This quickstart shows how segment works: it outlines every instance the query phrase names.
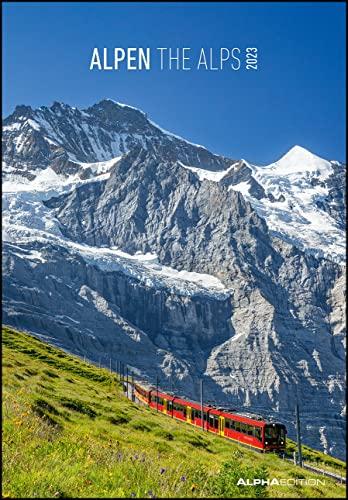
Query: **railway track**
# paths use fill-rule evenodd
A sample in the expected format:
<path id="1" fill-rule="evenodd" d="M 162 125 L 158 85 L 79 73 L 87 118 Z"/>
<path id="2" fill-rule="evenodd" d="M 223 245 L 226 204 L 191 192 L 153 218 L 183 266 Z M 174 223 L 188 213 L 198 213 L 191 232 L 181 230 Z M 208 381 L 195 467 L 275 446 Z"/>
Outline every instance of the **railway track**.
<path id="1" fill-rule="evenodd" d="M 346 484 L 346 477 L 341 476 L 330 471 L 329 471 L 315 467 L 308 463 L 304 462 L 303 463 L 303 468 L 324 476 L 335 479 L 341 484 Z"/>

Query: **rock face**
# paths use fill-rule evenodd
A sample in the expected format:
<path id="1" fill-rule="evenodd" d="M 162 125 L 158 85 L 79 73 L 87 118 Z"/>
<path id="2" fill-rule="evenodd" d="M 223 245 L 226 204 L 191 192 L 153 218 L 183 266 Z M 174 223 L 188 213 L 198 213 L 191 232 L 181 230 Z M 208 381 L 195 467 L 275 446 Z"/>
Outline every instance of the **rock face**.
<path id="1" fill-rule="evenodd" d="M 104 271 L 96 266 L 88 265 L 82 257 L 72 255 L 61 246 L 22 244 L 20 251 L 12 245 L 5 244 L 4 275 L 4 299 L 5 322 L 21 328 L 26 328 L 46 337 L 52 337 L 61 347 L 109 366 L 109 358 L 122 360 L 145 374 L 150 381 L 154 380 L 159 367 L 166 373 L 173 373 L 177 379 L 176 385 L 183 391 L 187 389 L 192 393 L 195 373 L 191 369 L 192 364 L 200 374 L 204 371 L 206 357 L 216 342 L 223 342 L 231 336 L 230 314 L 231 306 L 228 295 L 223 293 L 214 297 L 195 290 L 189 296 L 174 292 L 168 285 L 161 288 L 144 283 L 136 277 L 131 277 L 124 272 L 112 270 Z"/>
<path id="2" fill-rule="evenodd" d="M 296 394 L 300 402 L 304 442 L 338 456 L 344 455 L 345 355 L 345 275 L 343 266 L 329 258 L 318 258 L 268 227 L 268 219 L 262 215 L 259 203 L 282 204 L 281 196 L 288 198 L 289 179 L 279 184 L 280 191 L 272 190 L 258 170 L 243 159 L 238 162 L 220 157 L 161 130 L 140 111 L 106 100 L 82 112 L 60 104 L 37 110 L 21 106 L 5 122 L 5 237 L 3 266 L 4 280 L 4 315 L 7 323 L 48 337 L 58 345 L 108 366 L 109 360 L 121 359 L 137 371 L 138 376 L 153 382 L 157 374 L 164 390 L 172 384 L 178 392 L 199 399 L 199 379 L 204 378 L 206 399 L 212 402 L 240 408 L 245 407 L 283 420 L 293 437 Z M 321 163 L 301 151 L 295 150 L 296 164 L 304 158 L 316 174 L 304 177 L 302 186 L 324 182 L 327 192 L 323 209 L 341 228 L 344 223 L 341 163 Z M 38 136 L 30 144 L 23 140 L 30 119 L 39 124 Z M 293 175 L 293 153 L 280 164 Z M 278 163 L 271 172 L 279 177 Z M 57 154 L 66 160 L 57 162 Z"/>

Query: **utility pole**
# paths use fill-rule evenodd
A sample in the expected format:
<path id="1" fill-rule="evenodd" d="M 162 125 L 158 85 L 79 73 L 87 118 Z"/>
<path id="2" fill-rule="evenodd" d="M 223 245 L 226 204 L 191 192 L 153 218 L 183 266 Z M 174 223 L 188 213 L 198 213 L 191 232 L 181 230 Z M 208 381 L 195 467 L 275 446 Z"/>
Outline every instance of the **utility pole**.
<path id="1" fill-rule="evenodd" d="M 110 374 L 112 371 L 112 360 L 110 356 Z"/>
<path id="2" fill-rule="evenodd" d="M 129 381 L 128 376 L 128 364 L 126 367 L 126 392 L 127 390 L 126 395 L 128 399 L 128 385 Z"/>
<path id="3" fill-rule="evenodd" d="M 134 394 L 134 374 L 132 371 L 131 382 L 131 399 L 133 403 L 135 399 Z"/>
<path id="4" fill-rule="evenodd" d="M 301 436 L 300 419 L 299 408 L 298 399 L 296 399 L 296 405 L 295 409 L 296 419 L 297 442 L 298 448 L 298 462 L 300 466 L 301 468 L 302 466 L 302 457 L 301 440 Z"/>
<path id="5" fill-rule="evenodd" d="M 203 399 L 203 377 L 200 381 L 200 386 L 201 404 L 201 413 L 202 427 L 203 432 L 204 430 L 204 416 Z"/>
<path id="6" fill-rule="evenodd" d="M 156 410 L 158 413 L 158 383 L 159 383 L 158 379 L 158 375 L 156 375 Z"/>

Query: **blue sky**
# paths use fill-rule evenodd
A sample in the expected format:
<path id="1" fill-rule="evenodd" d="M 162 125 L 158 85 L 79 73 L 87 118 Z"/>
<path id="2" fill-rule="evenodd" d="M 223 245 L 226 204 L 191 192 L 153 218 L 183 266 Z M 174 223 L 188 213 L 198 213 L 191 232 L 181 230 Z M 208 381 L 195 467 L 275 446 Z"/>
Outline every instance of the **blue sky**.
<path id="1" fill-rule="evenodd" d="M 141 108 L 159 125 L 192 141 L 204 145 L 214 152 L 263 164 L 277 159 L 296 143 L 328 159 L 345 160 L 345 3 L 339 3 L 172 3 L 95 3 L 3 3 L 3 114 L 8 115 L 17 104 L 50 105 L 55 99 L 79 107 L 86 107 L 106 97 Z M 100 47 L 191 47 L 195 52 L 201 47 L 259 47 L 259 71 L 159 71 L 156 67 L 148 72 L 109 71 L 101 72 L 88 70 L 93 46 Z"/>

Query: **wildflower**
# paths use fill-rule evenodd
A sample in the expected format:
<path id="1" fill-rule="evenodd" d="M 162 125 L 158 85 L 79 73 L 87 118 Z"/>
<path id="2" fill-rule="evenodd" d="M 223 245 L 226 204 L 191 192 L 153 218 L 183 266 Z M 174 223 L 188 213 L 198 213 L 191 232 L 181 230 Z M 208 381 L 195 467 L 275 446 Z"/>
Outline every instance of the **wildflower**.
<path id="1" fill-rule="evenodd" d="M 154 493 L 150 490 L 149 492 L 148 490 L 148 496 L 151 498 L 155 498 L 155 497 Z"/>
<path id="2" fill-rule="evenodd" d="M 131 496 L 133 499 L 136 495 L 133 491 L 130 496 Z"/>
<path id="3" fill-rule="evenodd" d="M 190 487 L 191 491 L 193 491 L 198 487 L 194 484 L 192 484 L 191 489 Z"/>
<path id="4" fill-rule="evenodd" d="M 186 476 L 184 475 L 182 476 L 181 476 L 180 480 L 184 482 L 186 481 Z"/>
<path id="5" fill-rule="evenodd" d="M 161 468 L 160 471 L 160 473 L 161 475 L 165 473 L 166 469 L 165 468 Z"/>

